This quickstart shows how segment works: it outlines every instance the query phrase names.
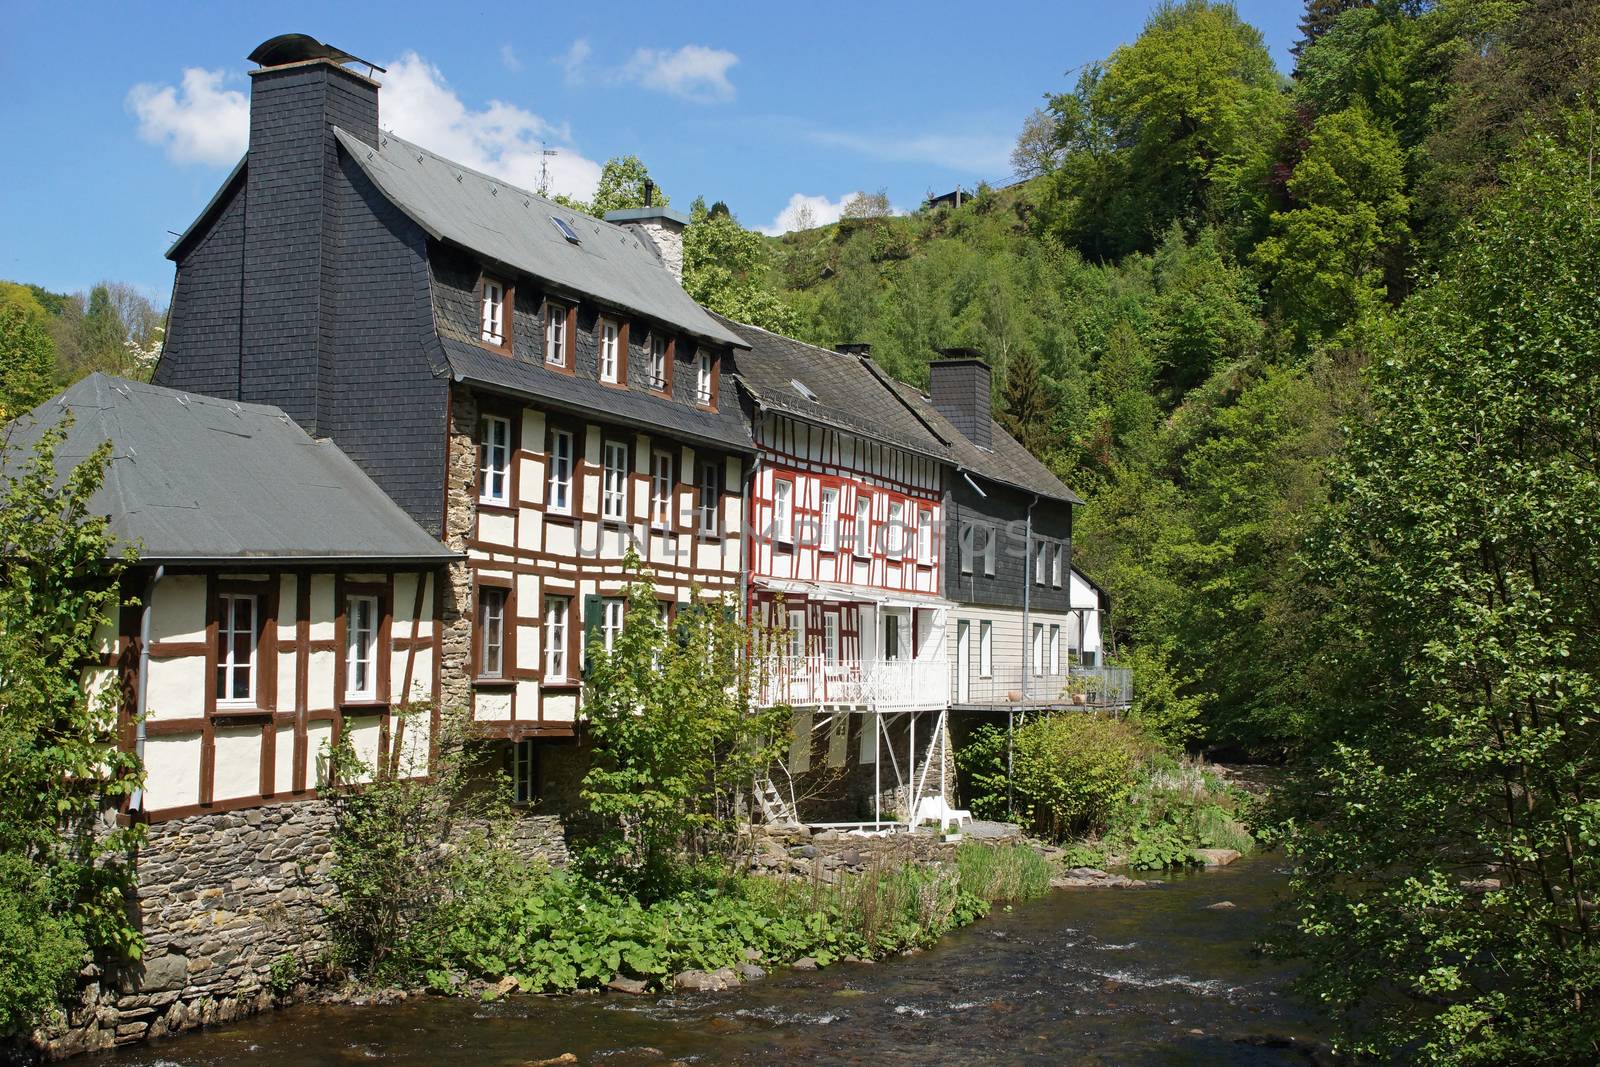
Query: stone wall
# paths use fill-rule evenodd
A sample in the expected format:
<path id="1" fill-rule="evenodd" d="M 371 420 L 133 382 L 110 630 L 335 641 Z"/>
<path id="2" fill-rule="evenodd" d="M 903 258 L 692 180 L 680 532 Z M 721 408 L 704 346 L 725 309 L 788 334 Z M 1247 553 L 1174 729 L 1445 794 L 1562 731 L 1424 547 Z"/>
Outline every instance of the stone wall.
<path id="1" fill-rule="evenodd" d="M 446 485 L 445 544 L 455 551 L 466 552 L 466 540 L 473 531 L 477 469 L 476 435 L 479 412 L 475 396 L 468 389 L 456 388 L 451 393 L 451 425 L 449 434 Z M 442 607 L 441 707 L 445 709 L 471 709 L 472 703 L 471 683 L 472 571 L 464 561 L 449 565 Z"/>
<path id="2" fill-rule="evenodd" d="M 137 858 L 137 915 L 147 944 L 143 960 L 122 972 L 103 971 L 93 964 L 84 967 L 64 1020 L 33 1035 L 33 1046 L 46 1058 L 60 1058 L 233 1020 L 275 1006 L 274 978 L 291 985 L 318 966 L 328 947 L 326 908 L 335 893 L 330 878 L 334 813 L 331 801 L 313 800 L 230 812 L 210 813 L 153 824 Z M 513 824 L 511 845 L 519 854 L 562 866 L 569 856 L 559 816 L 527 814 Z"/>

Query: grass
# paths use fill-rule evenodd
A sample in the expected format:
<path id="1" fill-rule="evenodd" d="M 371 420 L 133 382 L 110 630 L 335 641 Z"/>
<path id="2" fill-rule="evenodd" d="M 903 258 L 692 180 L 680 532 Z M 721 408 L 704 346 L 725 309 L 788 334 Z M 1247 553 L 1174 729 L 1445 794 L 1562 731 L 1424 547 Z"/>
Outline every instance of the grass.
<path id="1" fill-rule="evenodd" d="M 994 847 L 978 844 L 968 844 L 957 850 L 956 859 L 960 886 L 982 899 L 993 902 L 1025 900 L 1040 897 L 1048 891 L 1051 874 L 1050 864 L 1033 849 L 1023 845 Z"/>

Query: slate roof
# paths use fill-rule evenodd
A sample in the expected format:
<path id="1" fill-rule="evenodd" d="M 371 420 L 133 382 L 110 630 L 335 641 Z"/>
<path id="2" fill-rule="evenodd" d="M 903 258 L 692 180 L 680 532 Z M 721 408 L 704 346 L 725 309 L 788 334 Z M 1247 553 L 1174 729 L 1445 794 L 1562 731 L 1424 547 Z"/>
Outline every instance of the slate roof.
<path id="1" fill-rule="evenodd" d="M 338 141 L 385 195 L 434 238 L 449 241 L 562 289 L 647 317 L 720 344 L 743 343 L 692 300 L 654 252 L 631 230 L 571 210 L 500 180 L 467 168 L 389 133 L 382 133 L 376 148 L 336 127 Z M 581 236 L 577 245 L 567 240 L 550 218 L 562 219 Z"/>
<path id="2" fill-rule="evenodd" d="M 739 383 L 761 406 L 940 459 L 948 459 L 948 445 L 897 398 L 888 376 L 869 361 L 856 355 L 836 352 L 717 316 L 744 339 L 750 351 L 735 351 L 733 361 Z M 796 389 L 796 381 L 810 391 L 815 400 Z"/>
<path id="3" fill-rule="evenodd" d="M 748 452 L 755 451 L 750 430 L 739 407 L 726 392 L 718 411 L 712 412 L 640 390 L 610 387 L 578 374 L 569 374 L 487 351 L 480 346 L 441 334 L 440 338 L 455 380 L 483 385 L 587 416 L 659 429 L 677 438 Z"/>
<path id="4" fill-rule="evenodd" d="M 1082 500 L 1040 461 L 995 422 L 992 427 L 993 449 L 983 449 L 962 434 L 936 410 L 930 399 L 914 387 L 894 380 L 892 385 L 899 397 L 940 435 L 950 442 L 949 453 L 951 460 L 962 469 L 1000 483 L 1070 504 L 1081 504 Z"/>
<path id="5" fill-rule="evenodd" d="M 94 373 L 13 422 L 7 432 L 7 467 L 22 463 L 41 434 L 70 412 L 74 421 L 56 454 L 63 471 L 109 439 L 114 447 L 103 484 L 90 503 L 92 512 L 108 515 L 119 553 L 126 545 L 138 545 L 143 561 L 166 563 L 235 563 L 241 560 L 442 563 L 459 557 L 423 530 L 331 441 L 312 439 L 277 407 L 222 400 Z"/>

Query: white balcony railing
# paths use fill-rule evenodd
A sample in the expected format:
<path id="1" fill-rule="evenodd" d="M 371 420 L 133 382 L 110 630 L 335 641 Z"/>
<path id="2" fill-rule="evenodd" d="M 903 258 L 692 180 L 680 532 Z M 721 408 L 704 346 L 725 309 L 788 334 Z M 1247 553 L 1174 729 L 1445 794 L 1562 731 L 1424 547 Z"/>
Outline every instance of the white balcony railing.
<path id="1" fill-rule="evenodd" d="M 787 704 L 798 706 L 862 706 L 880 710 L 944 708 L 949 700 L 949 664 L 943 655 L 912 659 L 828 662 L 822 654 L 797 657 L 770 657 L 766 662 L 761 685 L 761 702 L 766 705 Z"/>

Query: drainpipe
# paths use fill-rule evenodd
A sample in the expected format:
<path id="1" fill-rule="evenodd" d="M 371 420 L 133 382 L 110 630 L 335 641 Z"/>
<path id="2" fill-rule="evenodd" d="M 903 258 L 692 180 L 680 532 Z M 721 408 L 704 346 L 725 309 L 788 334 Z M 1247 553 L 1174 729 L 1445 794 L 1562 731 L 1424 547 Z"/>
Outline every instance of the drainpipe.
<path id="1" fill-rule="evenodd" d="M 1037 576 L 1029 570 L 1035 565 L 1036 556 L 1032 542 L 1032 513 L 1040 498 L 1035 494 L 1026 512 L 1026 526 L 1024 572 L 1023 635 L 1024 658 L 1021 689 L 1024 703 L 1028 701 L 1032 651 L 1031 614 L 1031 590 Z"/>
<path id="2" fill-rule="evenodd" d="M 139 664 L 136 703 L 135 753 L 142 772 L 144 764 L 147 731 L 146 724 L 150 635 L 154 593 L 157 585 L 164 576 L 164 564 L 157 566 L 147 585 L 141 611 Z M 134 791 L 130 799 L 130 811 L 143 811 L 143 790 L 142 786 Z"/>

